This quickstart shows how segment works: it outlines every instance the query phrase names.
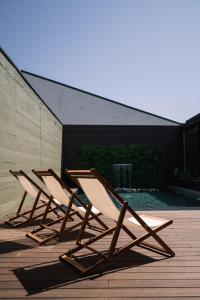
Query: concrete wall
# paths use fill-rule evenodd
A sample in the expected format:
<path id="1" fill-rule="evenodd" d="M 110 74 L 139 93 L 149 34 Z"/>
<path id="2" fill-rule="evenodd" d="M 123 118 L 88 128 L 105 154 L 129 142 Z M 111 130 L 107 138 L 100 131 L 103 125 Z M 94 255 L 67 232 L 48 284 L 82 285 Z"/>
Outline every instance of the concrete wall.
<path id="1" fill-rule="evenodd" d="M 171 121 L 161 117 L 126 106 L 120 103 L 114 102 L 109 100 L 74 88 L 48 80 L 38 76 L 32 75 L 24 71 L 23 74 L 32 86 L 38 93 L 49 107 L 61 121 L 64 125 L 129 125 L 172 126 L 179 126 L 178 122 Z"/>
<path id="2" fill-rule="evenodd" d="M 12 212 L 16 209 L 22 194 L 22 189 L 15 178 L 9 173 L 9 169 L 16 170 L 22 169 L 34 178 L 30 169 L 40 169 L 53 168 L 59 175 L 61 168 L 62 129 L 61 123 L 55 117 L 32 89 L 28 85 L 23 78 L 20 73 L 0 49 L 0 217 Z"/>

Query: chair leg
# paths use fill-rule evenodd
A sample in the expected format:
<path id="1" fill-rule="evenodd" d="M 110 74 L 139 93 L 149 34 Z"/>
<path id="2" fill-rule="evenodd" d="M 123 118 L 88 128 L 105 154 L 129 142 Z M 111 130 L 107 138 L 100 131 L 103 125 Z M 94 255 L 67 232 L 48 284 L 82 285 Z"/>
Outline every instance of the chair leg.
<path id="1" fill-rule="evenodd" d="M 83 233 L 84 233 L 88 220 L 92 206 L 91 204 L 88 206 L 81 229 L 76 241 L 77 247 L 73 248 L 75 249 L 71 249 L 66 253 L 64 254 L 59 257 L 62 262 L 66 262 L 70 263 L 79 270 L 83 274 L 84 274 L 94 269 L 98 266 L 106 261 L 111 257 L 115 250 L 118 239 L 125 215 L 127 207 L 127 202 L 125 202 L 121 210 L 116 226 L 113 227 L 107 230 L 95 237 L 90 239 L 86 242 L 85 243 L 81 243 Z M 73 254 L 82 249 L 83 248 L 85 248 L 101 256 L 101 258 L 94 264 L 86 268 L 75 260 Z M 110 246 L 110 248 L 107 255 L 102 254 L 101 252 L 89 246 L 91 244 L 92 244 L 98 240 L 109 234 L 111 234 L 114 232 L 112 240 Z"/>
<path id="2" fill-rule="evenodd" d="M 88 207 L 85 214 L 84 220 L 83 220 L 79 235 L 78 236 L 76 242 L 76 244 L 79 244 L 81 240 L 84 233 L 85 228 L 88 222 L 88 219 L 92 208 L 92 204 L 90 203 L 88 206 Z"/>
<path id="3" fill-rule="evenodd" d="M 51 204 L 53 201 L 53 196 L 51 196 L 47 204 L 46 209 L 44 213 L 43 217 L 41 221 L 41 224 L 44 224 L 46 220 L 47 216 L 50 211 Z"/>
<path id="4" fill-rule="evenodd" d="M 174 256 L 174 253 L 166 244 L 156 233 L 158 232 L 167 226 L 171 224 L 171 220 L 154 229 L 148 232 L 142 236 L 138 238 L 133 234 L 130 231 L 123 223 L 127 207 L 127 203 L 124 203 L 119 216 L 116 226 L 115 226 L 93 238 L 89 239 L 86 243 L 81 243 L 81 238 L 88 220 L 89 210 L 85 216 L 84 224 L 82 225 L 82 229 L 77 239 L 77 246 L 73 248 L 68 250 L 66 253 L 62 254 L 59 258 L 62 262 L 69 263 L 77 269 L 83 274 L 85 274 L 94 269 L 101 264 L 112 258 L 117 255 L 119 255 L 132 248 L 135 246 L 147 247 L 145 248 L 152 251 L 158 250 L 160 254 L 167 256 Z M 101 254 L 102 257 L 95 263 L 86 268 L 80 263 L 78 262 L 78 258 L 73 255 L 80 250 L 85 248 L 97 254 Z M 90 245 L 107 235 L 113 233 L 113 235 L 108 253 L 106 256 L 95 249 L 93 249 Z M 116 251 L 116 246 L 119 236 L 121 228 L 129 235 L 129 236 L 133 238 L 133 241 L 124 246 L 123 246 Z M 154 237 L 159 244 L 160 244 L 162 248 L 157 247 L 147 243 L 143 241 L 150 237 Z"/>
<path id="5" fill-rule="evenodd" d="M 117 252 L 112 255 L 118 255 L 130 249 L 135 246 L 140 246 L 144 245 L 143 241 L 150 237 L 153 237 L 155 240 L 155 235 L 157 241 L 161 246 L 162 248 L 160 249 L 159 247 L 159 250 L 161 253 L 162 254 L 166 256 L 166 255 L 171 257 L 175 256 L 175 254 L 168 246 L 165 248 L 164 249 L 163 244 L 166 245 L 162 239 L 156 234 L 158 232 L 167 226 L 171 224 L 171 221 L 169 221 L 154 229 L 147 233 L 124 246 L 119 249 L 118 252 Z M 149 250 L 155 251 L 155 247 L 149 244 Z M 150 246 L 152 246 L 152 249 L 150 249 Z M 161 240 L 162 242 L 159 241 Z"/>
<path id="6" fill-rule="evenodd" d="M 82 219 L 81 222 L 77 223 L 66 229 L 65 229 L 67 221 L 71 221 L 74 214 L 77 212 L 71 209 L 73 201 L 70 205 L 69 204 L 67 211 L 65 212 L 65 216 L 60 217 L 53 221 L 48 223 L 46 223 L 46 221 L 48 214 L 52 211 L 51 206 L 52 201 L 53 203 L 53 198 L 52 195 L 47 205 L 40 225 L 39 228 L 38 228 L 27 234 L 25 236 L 29 237 L 41 245 L 43 245 L 53 239 L 58 238 L 62 238 L 62 235 L 81 225 L 82 223 Z M 43 239 L 39 237 L 38 233 L 44 230 L 45 229 L 47 229 L 54 232 L 48 237 Z M 51 228 L 52 224 L 53 225 L 57 223 L 61 223 L 60 229 L 58 230 Z"/>
<path id="7" fill-rule="evenodd" d="M 27 196 L 27 192 L 25 191 L 20 202 L 18 209 L 15 216 L 10 218 L 4 222 L 6 223 L 4 224 L 7 224 L 13 227 L 16 227 L 28 221 L 26 217 L 22 215 L 24 215 L 28 213 L 26 212 L 22 214 L 20 214 L 22 208 L 26 197 Z M 14 221 L 22 217 L 23 217 L 27 220 L 18 223 L 14 223 Z"/>
<path id="8" fill-rule="evenodd" d="M 25 200 L 26 196 L 27 196 L 27 192 L 25 191 L 24 193 L 21 201 L 18 209 L 16 214 L 19 215 Z"/>
<path id="9" fill-rule="evenodd" d="M 116 230 L 114 232 L 112 240 L 110 246 L 109 252 L 109 256 L 111 256 L 115 251 L 116 246 L 120 232 L 120 231 L 122 227 L 123 222 L 125 215 L 127 207 L 127 202 L 124 202 L 124 203 L 121 209 L 119 217 L 117 223 Z"/>
<path id="10" fill-rule="evenodd" d="M 70 200 L 69 205 L 68 205 L 66 213 L 60 228 L 60 234 L 62 234 L 64 232 L 67 222 L 69 218 L 70 213 L 72 206 L 73 202 L 73 198 L 71 199 Z"/>
<path id="11" fill-rule="evenodd" d="M 26 190 L 23 194 L 22 198 L 19 205 L 18 209 L 15 216 L 10 218 L 11 219 L 6 220 L 5 223 L 13 227 L 17 227 L 28 222 L 29 220 L 30 219 L 25 216 L 30 213 L 31 210 L 29 210 L 23 213 L 21 213 L 22 208 L 24 204 L 25 199 L 27 195 L 27 194 Z M 22 221 L 18 223 L 14 223 L 15 219 L 16 220 L 20 218 L 24 218 L 25 220 L 26 221 Z"/>
<path id="12" fill-rule="evenodd" d="M 39 190 L 35 200 L 33 204 L 32 209 L 28 209 L 27 211 L 21 212 L 25 201 L 26 195 L 27 197 L 27 192 L 25 191 L 21 200 L 15 216 L 5 221 L 5 223 L 13 227 L 17 227 L 21 225 L 23 225 L 27 223 L 31 220 L 44 216 L 45 215 L 46 211 L 47 213 L 52 212 L 59 218 L 60 218 L 60 216 L 56 211 L 56 209 L 59 209 L 63 212 L 61 213 L 65 213 L 63 209 L 62 209 L 52 201 L 52 205 L 56 206 L 55 207 L 51 207 L 49 201 L 48 203 L 41 201 L 44 203 L 39 205 L 38 205 L 42 191 L 43 190 Z M 41 210 L 40 214 L 36 214 L 34 215 L 35 212 L 41 209 L 43 209 L 46 207 L 45 212 L 45 213 Z M 18 219 L 19 219 L 21 218 L 25 219 L 24 221 L 20 221 L 17 223 L 13 222 Z"/>
<path id="13" fill-rule="evenodd" d="M 160 244 L 162 248 L 164 248 L 166 252 L 167 253 L 171 256 L 173 256 L 171 257 L 175 256 L 175 254 L 171 248 L 155 233 L 153 229 L 152 237 Z M 173 221 L 169 221 L 166 226 L 170 225 L 172 222 Z"/>
<path id="14" fill-rule="evenodd" d="M 92 252 L 100 254 L 98 250 L 97 252 L 96 250 L 89 247 L 89 245 L 97 241 L 105 236 L 113 233 L 113 232 L 116 228 L 116 226 L 109 228 L 109 229 L 90 239 L 86 242 L 84 243 L 80 243 L 82 242 L 78 241 L 78 245 L 71 249 L 70 249 L 65 253 L 59 256 L 60 261 L 65 263 L 69 263 L 77 269 L 83 274 L 85 274 L 94 269 L 101 264 L 106 261 L 108 257 L 106 255 L 102 255 L 100 256 L 104 256 L 94 264 L 86 268 L 80 263 L 78 261 L 74 256 L 73 254 L 74 254 L 84 248 L 90 249 Z M 79 239 L 80 241 L 80 236 Z"/>
<path id="15" fill-rule="evenodd" d="M 30 214 L 29 219 L 33 219 L 32 218 L 34 214 L 39 200 L 41 195 L 42 190 L 40 189 L 38 192 L 38 193 L 35 200 Z"/>

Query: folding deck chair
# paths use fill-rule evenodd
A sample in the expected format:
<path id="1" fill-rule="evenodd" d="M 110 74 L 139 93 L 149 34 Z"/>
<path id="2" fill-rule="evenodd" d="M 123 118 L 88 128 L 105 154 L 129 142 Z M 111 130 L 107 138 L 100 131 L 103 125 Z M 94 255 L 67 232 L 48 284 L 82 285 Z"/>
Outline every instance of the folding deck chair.
<path id="1" fill-rule="evenodd" d="M 63 236 L 70 231 L 78 227 L 82 224 L 86 210 L 87 210 L 87 205 L 83 203 L 74 190 L 70 189 L 57 175 L 53 170 L 49 169 L 45 171 L 39 171 L 33 170 L 33 172 L 46 186 L 48 190 L 51 195 L 51 199 L 47 207 L 41 223 L 39 227 L 26 235 L 26 236 L 31 238 L 37 242 L 41 245 L 55 238 L 62 239 Z M 55 198 L 66 207 L 65 215 L 62 217 L 50 223 L 46 223 L 46 219 L 49 213 L 49 208 L 53 199 Z M 108 229 L 108 226 L 98 217 L 102 214 L 94 207 L 92 207 L 90 212 L 90 216 L 87 221 L 87 223 L 90 228 L 95 230 L 104 231 Z M 50 230 L 51 234 L 47 237 L 41 239 L 41 231 L 45 232 L 43 231 L 46 229 Z M 70 221 L 74 221 L 73 217 L 76 215 L 79 219 L 79 221 L 72 225 L 68 226 Z M 89 223 L 93 218 L 99 223 L 101 227 L 96 226 Z M 60 223 L 59 229 L 52 228 L 56 223 Z"/>
<path id="2" fill-rule="evenodd" d="M 17 179 L 24 189 L 25 190 L 23 194 L 22 199 L 17 210 L 16 214 L 4 223 L 8 224 L 13 227 L 17 227 L 39 217 L 43 216 L 45 208 L 50 200 L 50 196 L 38 185 L 24 172 L 22 170 L 18 171 L 14 171 L 10 170 L 10 173 Z M 54 207 L 49 209 L 58 217 L 59 217 L 59 212 L 58 214 L 57 210 L 63 211 L 61 212 L 64 213 L 64 211 L 57 201 L 53 200 L 51 204 Z M 27 203 L 26 199 L 27 195 L 34 199 L 33 205 L 28 210 L 21 212 L 24 207 L 25 202 Z"/>
<path id="3" fill-rule="evenodd" d="M 90 204 L 87 209 L 80 233 L 76 241 L 77 246 L 71 249 L 70 249 L 59 257 L 62 262 L 69 263 L 77 269 L 83 274 L 84 274 L 94 269 L 99 265 L 106 262 L 112 258 L 123 253 L 133 247 L 138 246 L 150 250 L 168 257 L 171 257 L 175 255 L 168 245 L 157 235 L 157 233 L 172 223 L 172 220 L 167 220 L 136 213 L 107 182 L 103 177 L 102 178 L 94 168 L 90 170 L 66 170 L 66 172 L 75 182 L 79 184 L 91 203 Z M 114 221 L 117 224 L 104 232 L 99 234 L 85 242 L 82 242 L 82 238 L 92 205 L 95 205 L 96 208 L 106 216 Z M 100 255 L 100 259 L 95 263 L 92 264 L 87 267 L 80 263 L 81 257 L 80 252 L 75 256 L 74 254 L 85 248 L 89 250 L 93 253 Z M 92 244 L 109 234 L 113 234 L 110 244 L 107 251 L 99 251 L 91 247 Z M 125 232 L 132 240 L 131 242 L 119 248 L 116 248 L 119 236 L 121 230 L 124 230 Z M 142 227 L 145 233 L 137 237 L 133 231 L 138 226 Z M 160 246 L 156 246 L 144 241 L 151 236 Z M 120 210 L 117 209 L 112 200 L 115 199 L 120 206 Z M 125 216 L 127 212 L 129 216 Z"/>

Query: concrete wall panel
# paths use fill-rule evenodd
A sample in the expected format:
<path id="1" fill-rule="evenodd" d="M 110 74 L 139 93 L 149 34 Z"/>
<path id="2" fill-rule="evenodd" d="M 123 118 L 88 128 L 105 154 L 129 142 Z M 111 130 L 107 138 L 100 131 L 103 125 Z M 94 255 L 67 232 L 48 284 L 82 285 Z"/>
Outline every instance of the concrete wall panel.
<path id="1" fill-rule="evenodd" d="M 52 168 L 60 175 L 61 163 L 62 129 L 61 124 L 44 104 L 41 100 L 28 85 L 19 72 L 13 65 L 3 52 L 0 52 L 0 217 L 4 216 L 15 211 L 22 195 L 23 191 L 15 178 L 9 173 L 9 169 L 16 170 L 22 169 L 35 179 L 34 175 L 32 175 L 31 169 L 41 169 Z"/>

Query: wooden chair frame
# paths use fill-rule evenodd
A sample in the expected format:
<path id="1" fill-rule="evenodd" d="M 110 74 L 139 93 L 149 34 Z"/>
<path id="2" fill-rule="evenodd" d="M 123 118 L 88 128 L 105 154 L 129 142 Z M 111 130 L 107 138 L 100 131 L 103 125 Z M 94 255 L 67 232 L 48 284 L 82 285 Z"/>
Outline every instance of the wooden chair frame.
<path id="1" fill-rule="evenodd" d="M 113 196 L 118 203 L 120 204 L 121 208 L 118 219 L 115 226 L 96 236 L 83 243 L 82 238 L 88 218 L 92 204 L 90 203 L 86 212 L 79 236 L 77 238 L 76 242 L 77 246 L 73 248 L 68 250 L 66 253 L 62 254 L 59 258 L 62 262 L 69 263 L 77 269 L 83 274 L 93 270 L 101 264 L 106 262 L 116 256 L 121 254 L 135 246 L 141 247 L 168 257 L 172 257 L 176 255 L 167 244 L 159 237 L 157 233 L 174 222 L 171 220 L 165 220 L 161 225 L 156 227 L 153 229 L 147 225 L 139 215 L 129 206 L 127 202 L 123 200 L 120 196 L 111 186 L 94 168 L 90 170 L 79 170 L 81 171 L 70 170 L 65 172 L 76 182 L 78 181 L 78 178 L 95 178 L 99 180 L 102 184 L 108 193 Z M 84 248 L 85 248 L 96 254 L 100 255 L 101 258 L 95 263 L 89 266 L 90 267 L 85 267 L 78 261 L 78 257 L 73 254 L 79 251 Z M 123 224 L 126 212 L 129 212 L 137 221 L 143 228 L 147 232 L 140 237 L 136 237 L 129 228 Z M 105 236 L 110 234 L 113 234 L 109 248 L 106 254 L 91 247 L 90 245 L 99 240 Z M 119 236 L 121 230 L 124 230 L 133 241 L 119 248 L 116 247 Z M 151 236 L 160 246 L 156 246 L 144 241 Z"/>
<path id="2" fill-rule="evenodd" d="M 22 176 L 26 178 L 34 187 L 38 191 L 31 208 L 27 210 L 22 212 L 23 207 L 24 209 L 25 200 L 28 194 L 29 193 L 25 190 L 24 192 L 18 208 L 15 216 L 12 217 L 5 221 L 5 223 L 13 227 L 17 227 L 21 225 L 25 224 L 32 220 L 36 219 L 43 216 L 44 214 L 44 210 L 41 212 L 35 215 L 36 211 L 46 207 L 49 203 L 45 201 L 41 199 L 40 199 L 43 194 L 46 198 L 46 199 L 50 200 L 50 196 L 38 185 L 23 171 L 22 170 L 18 171 L 14 171 L 10 170 L 8 171 L 19 181 L 18 177 L 16 176 Z M 56 202 L 52 201 L 51 205 L 53 205 L 53 209 L 50 205 L 50 209 L 58 218 L 60 216 L 57 210 L 59 210 L 63 213 L 65 212 L 64 211 Z M 16 224 L 15 221 L 22 218 L 25 221 L 20 221 Z"/>
<path id="3" fill-rule="evenodd" d="M 74 191 L 67 186 L 61 179 L 52 169 L 49 169 L 44 171 L 40 171 L 32 170 L 35 175 L 45 184 L 44 180 L 43 180 L 42 176 L 53 176 L 56 181 L 61 185 L 61 187 L 68 191 L 71 196 L 69 200 L 69 204 L 65 212 L 65 215 L 52 222 L 46 223 L 46 219 L 50 211 L 50 205 L 53 200 L 53 196 L 50 197 L 49 205 L 47 206 L 40 225 L 39 227 L 26 235 L 28 237 L 34 240 L 41 245 L 45 244 L 55 238 L 62 239 L 64 235 L 76 228 L 81 226 L 83 222 L 84 218 L 78 211 L 73 209 L 72 207 L 74 200 L 87 211 L 87 205 L 85 205 Z M 87 221 L 87 225 L 92 229 L 99 231 L 104 231 L 108 229 L 108 227 L 99 217 L 102 213 L 95 214 L 91 211 Z M 42 239 L 42 238 L 38 236 L 38 233 L 46 229 L 51 230 L 52 234 L 46 238 Z M 70 226 L 69 227 L 69 222 L 74 221 L 73 217 L 76 215 L 80 220 L 80 221 Z M 96 226 L 89 223 L 93 218 L 99 223 L 101 227 Z M 57 223 L 61 223 L 59 230 L 54 229 L 51 227 Z"/>

